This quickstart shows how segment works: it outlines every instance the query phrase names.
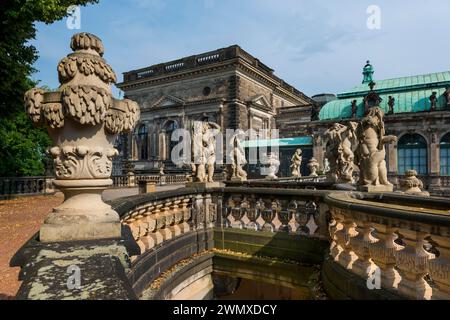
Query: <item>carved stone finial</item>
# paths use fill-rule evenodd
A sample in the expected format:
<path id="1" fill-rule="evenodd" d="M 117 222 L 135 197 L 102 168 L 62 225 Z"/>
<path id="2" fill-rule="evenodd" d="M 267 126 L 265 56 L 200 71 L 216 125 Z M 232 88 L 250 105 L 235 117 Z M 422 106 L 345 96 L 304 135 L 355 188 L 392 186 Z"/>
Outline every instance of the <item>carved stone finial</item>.
<path id="1" fill-rule="evenodd" d="M 317 172 L 319 168 L 319 163 L 314 157 L 309 160 L 308 165 L 307 165 L 310 171 L 310 177 L 316 177 L 318 176 Z"/>
<path id="2" fill-rule="evenodd" d="M 414 170 L 406 170 L 405 175 L 405 177 L 399 181 L 401 191 L 408 194 L 420 195 L 425 196 L 429 196 L 428 192 L 422 190 L 423 186 L 423 184 L 421 180 L 417 178 L 417 172 Z"/>
<path id="3" fill-rule="evenodd" d="M 102 57 L 104 52 L 102 41 L 97 37 L 88 33 L 79 33 L 72 37 L 70 46 L 75 52 L 62 59 L 57 66 L 60 86 L 56 92 L 47 92 L 36 87 L 25 93 L 25 104 L 27 112 L 34 123 L 45 125 L 55 145 L 49 151 L 54 160 L 56 179 L 54 185 L 65 194 L 65 200 L 60 206 L 56 207 L 46 220 L 40 231 L 40 240 L 45 242 L 71 240 L 81 240 L 120 237 L 120 223 L 118 214 L 102 201 L 101 196 L 102 191 L 113 183 L 110 178 L 112 167 L 112 158 L 118 153 L 113 144 L 117 134 L 131 131 L 139 118 L 139 107 L 136 102 L 127 99 L 119 100 L 113 98 L 110 85 L 116 81 L 115 73 Z"/>

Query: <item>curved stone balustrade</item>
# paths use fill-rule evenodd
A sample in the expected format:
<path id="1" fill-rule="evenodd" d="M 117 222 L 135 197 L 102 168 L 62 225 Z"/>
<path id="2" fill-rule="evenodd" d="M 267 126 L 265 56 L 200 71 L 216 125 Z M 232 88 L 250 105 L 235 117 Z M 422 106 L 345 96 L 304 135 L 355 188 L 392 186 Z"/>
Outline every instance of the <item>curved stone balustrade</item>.
<path id="1" fill-rule="evenodd" d="M 322 197 L 326 194 L 320 191 L 271 189 L 259 188 L 233 188 L 229 187 L 224 189 L 224 194 L 222 214 L 218 218 L 218 222 L 220 226 L 242 229 L 248 229 L 257 231 L 280 232 L 285 232 L 302 235 L 314 236 L 323 238 L 327 237 L 327 208 L 326 204 L 322 202 Z"/>
<path id="2" fill-rule="evenodd" d="M 379 283 L 382 289 L 393 292 L 402 297 L 410 299 L 450 299 L 450 202 L 439 198 L 432 199 L 408 197 L 391 194 L 377 195 L 371 195 L 359 193 L 331 193 L 326 197 L 325 201 L 329 206 L 331 214 L 330 234 L 331 240 L 330 252 L 331 260 L 358 277 L 366 284 L 371 283 L 375 286 Z M 326 277 L 333 278 L 333 274 Z M 397 204 L 403 201 L 403 205 Z"/>

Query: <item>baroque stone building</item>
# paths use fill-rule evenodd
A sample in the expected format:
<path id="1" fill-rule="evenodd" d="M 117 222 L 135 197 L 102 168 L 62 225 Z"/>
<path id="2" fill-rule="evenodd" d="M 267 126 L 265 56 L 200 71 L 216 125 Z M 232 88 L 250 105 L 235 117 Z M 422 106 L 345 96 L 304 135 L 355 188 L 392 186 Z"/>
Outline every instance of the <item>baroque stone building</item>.
<path id="1" fill-rule="evenodd" d="M 178 128 L 189 129 L 193 121 L 211 121 L 219 124 L 222 129 L 276 129 L 276 115 L 283 111 L 297 108 L 304 109 L 309 114 L 314 101 L 275 75 L 273 70 L 238 46 L 234 45 L 229 47 L 147 67 L 142 69 L 125 72 L 123 82 L 117 86 L 125 92 L 125 97 L 138 102 L 141 110 L 141 120 L 133 134 L 121 141 L 125 156 L 134 161 L 136 171 L 149 172 L 157 168 L 159 162 L 163 161 L 168 172 L 177 170 L 170 159 L 171 149 L 178 143 L 171 141 L 171 133 Z"/>
<path id="2" fill-rule="evenodd" d="M 363 83 L 337 95 L 337 99 L 328 102 L 315 112 L 317 117 L 312 112 L 312 121 L 308 121 L 306 116 L 299 117 L 279 118 L 277 124 L 280 129 L 280 136 L 284 137 L 311 136 L 313 140 L 313 155 L 324 167 L 324 153 L 327 141 L 323 139 L 325 131 L 335 122 L 345 123 L 363 117 L 367 109 L 376 103 L 385 111 L 385 124 L 386 134 L 398 136 L 397 142 L 387 146 L 387 158 L 389 177 L 394 184 L 398 184 L 398 178 L 404 175 L 406 170 L 411 169 L 416 170 L 427 188 L 435 194 L 446 194 L 450 192 L 450 72 L 443 72 L 381 80 L 373 80 L 374 67 L 368 61 L 363 70 Z"/>

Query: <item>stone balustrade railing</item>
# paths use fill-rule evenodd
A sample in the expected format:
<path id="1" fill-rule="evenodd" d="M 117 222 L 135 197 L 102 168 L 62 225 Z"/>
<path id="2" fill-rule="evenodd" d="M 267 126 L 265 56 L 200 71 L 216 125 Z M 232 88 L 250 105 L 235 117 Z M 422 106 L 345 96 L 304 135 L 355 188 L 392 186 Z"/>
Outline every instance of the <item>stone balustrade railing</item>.
<path id="1" fill-rule="evenodd" d="M 382 195 L 383 199 L 376 195 L 344 193 L 334 193 L 328 195 L 325 201 L 329 205 L 331 214 L 330 235 L 331 239 L 330 254 L 332 260 L 353 274 L 359 276 L 364 281 L 372 282 L 376 286 L 378 281 L 382 289 L 395 292 L 400 296 L 411 299 L 450 299 L 450 202 L 439 198 L 432 199 L 393 195 Z"/>
<path id="2" fill-rule="evenodd" d="M 141 254 L 166 241 L 194 230 L 205 229 L 213 227 L 216 215 L 216 206 L 213 202 L 211 193 L 191 188 L 183 188 L 183 189 L 131 197 L 127 200 L 121 199 L 112 202 L 112 206 L 121 216 L 122 223 L 130 228 L 133 236 L 141 250 Z M 132 261 L 136 258 L 132 256 Z"/>
<path id="3" fill-rule="evenodd" d="M 34 177 L 0 177 L 0 196 L 21 195 L 53 194 L 55 191 L 53 184 L 54 177 L 40 176 Z"/>
<path id="4" fill-rule="evenodd" d="M 327 206 L 323 203 L 322 198 L 324 194 L 320 191 L 253 188 L 249 189 L 245 188 L 234 188 L 230 187 L 224 189 L 222 210 L 221 215 L 218 219 L 218 224 L 223 227 L 272 232 L 281 232 L 325 238 L 327 237 Z"/>
<path id="5" fill-rule="evenodd" d="M 113 183 L 113 187 L 119 188 L 128 187 L 136 187 L 139 180 L 144 181 L 153 182 L 159 185 L 164 184 L 182 184 L 186 182 L 186 175 L 180 174 L 167 174 L 163 175 L 155 174 L 153 175 L 124 175 L 112 176 Z"/>

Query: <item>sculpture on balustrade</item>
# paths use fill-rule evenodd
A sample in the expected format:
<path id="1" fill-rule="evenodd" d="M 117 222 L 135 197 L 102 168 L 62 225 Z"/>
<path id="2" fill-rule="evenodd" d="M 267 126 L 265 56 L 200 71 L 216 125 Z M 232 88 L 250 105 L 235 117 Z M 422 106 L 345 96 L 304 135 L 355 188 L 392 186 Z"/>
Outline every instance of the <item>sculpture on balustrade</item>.
<path id="1" fill-rule="evenodd" d="M 394 142 L 398 139 L 395 136 L 385 135 L 384 118 L 384 113 L 382 109 L 376 106 L 369 109 L 368 114 L 360 121 L 356 130 L 356 134 L 358 141 L 358 145 L 355 152 L 356 158 L 356 162 L 360 170 L 360 175 L 358 183 L 359 189 L 363 191 L 393 191 L 393 185 L 388 181 L 386 163 L 385 159 L 386 155 L 385 144 Z"/>
<path id="2" fill-rule="evenodd" d="M 444 94 L 446 101 L 446 110 L 450 110 L 450 87 L 449 85 L 446 89 L 446 90 Z"/>
<path id="3" fill-rule="evenodd" d="M 291 171 L 291 176 L 294 177 L 301 177 L 301 173 L 300 171 L 302 160 L 302 150 L 299 148 L 297 148 L 291 159 L 291 167 L 290 165 Z"/>
<path id="4" fill-rule="evenodd" d="M 330 171 L 330 164 L 328 158 L 324 157 L 323 168 L 323 173 L 326 174 Z"/>
<path id="5" fill-rule="evenodd" d="M 192 143 L 193 153 L 193 161 L 191 165 L 195 182 L 200 182 L 204 183 L 209 182 L 213 182 L 213 178 L 215 166 L 216 156 L 215 150 L 216 148 L 216 139 L 215 137 L 220 130 L 220 126 L 212 122 L 205 122 L 195 121 L 193 125 Z"/>
<path id="6" fill-rule="evenodd" d="M 437 92 L 432 92 L 432 94 L 429 98 L 430 102 L 430 111 L 436 111 L 437 107 Z"/>
<path id="7" fill-rule="evenodd" d="M 272 152 L 270 152 L 265 156 L 266 160 L 266 164 L 268 164 L 268 168 L 265 168 L 267 173 L 266 178 L 268 180 L 273 180 L 278 179 L 277 175 L 275 174 L 279 171 L 280 162 L 276 153 Z"/>
<path id="8" fill-rule="evenodd" d="M 353 173 L 354 169 L 354 153 L 353 151 L 356 145 L 356 141 L 355 130 L 358 124 L 354 122 L 349 122 L 348 127 L 339 123 L 334 123 L 325 133 L 327 141 L 326 148 L 326 156 L 329 162 L 330 168 L 328 175 L 332 181 L 340 183 L 354 183 Z"/>
<path id="9" fill-rule="evenodd" d="M 317 172 L 319 169 L 319 163 L 314 157 L 309 160 L 308 165 L 307 165 L 310 171 L 310 177 L 316 177 L 318 176 Z"/>
<path id="10" fill-rule="evenodd" d="M 389 96 L 388 99 L 389 99 L 388 101 L 388 105 L 389 109 L 388 110 L 388 114 L 394 114 L 395 98 L 391 96 Z"/>
<path id="11" fill-rule="evenodd" d="M 247 180 L 247 174 L 243 168 L 243 166 L 247 164 L 247 161 L 245 157 L 245 151 L 241 143 L 241 138 L 244 133 L 242 132 L 238 132 L 232 136 L 231 141 L 231 150 L 230 154 L 231 162 L 231 175 L 232 173 L 231 180 L 234 181 L 243 181 Z"/>
<path id="12" fill-rule="evenodd" d="M 421 190 L 423 189 L 423 185 L 422 181 L 418 178 L 417 177 L 417 171 L 413 170 L 406 170 L 405 173 L 405 177 L 401 179 L 400 180 L 399 182 L 401 191 L 407 194 L 419 195 L 424 196 L 429 196 L 428 192 Z"/>
<path id="13" fill-rule="evenodd" d="M 112 95 L 110 85 L 116 81 L 116 74 L 103 58 L 104 48 L 101 40 L 92 34 L 80 33 L 72 37 L 70 46 L 74 52 L 61 60 L 57 68 L 61 86 L 54 92 L 47 92 L 39 88 L 30 89 L 25 95 L 25 104 L 27 112 L 34 123 L 46 126 L 54 145 L 49 151 L 53 158 L 56 176 L 55 186 L 65 194 L 65 201 L 55 209 L 46 219 L 40 231 L 40 240 L 45 242 L 71 240 L 80 240 L 106 238 L 116 238 L 121 236 L 121 228 L 118 214 L 108 205 L 102 201 L 101 192 L 111 185 L 112 158 L 119 153 L 114 147 L 114 141 L 119 133 L 131 131 L 139 118 L 139 108 L 136 102 L 126 99 L 117 101 Z"/>

